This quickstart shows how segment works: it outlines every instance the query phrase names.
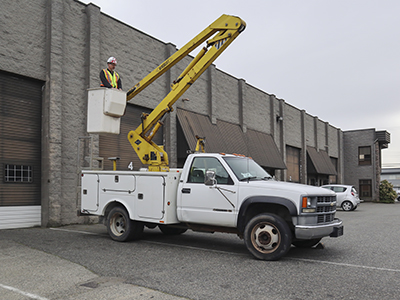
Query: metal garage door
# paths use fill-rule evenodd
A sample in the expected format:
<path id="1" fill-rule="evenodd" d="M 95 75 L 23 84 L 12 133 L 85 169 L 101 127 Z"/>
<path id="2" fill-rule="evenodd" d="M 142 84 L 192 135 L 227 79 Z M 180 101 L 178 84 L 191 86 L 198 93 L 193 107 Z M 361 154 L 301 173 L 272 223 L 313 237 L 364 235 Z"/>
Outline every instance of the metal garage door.
<path id="1" fill-rule="evenodd" d="M 40 205 L 41 201 L 41 122 L 42 82 L 35 80 L 0 71 L 0 187 L 0 207 L 11 206 L 27 206 Z"/>
<path id="2" fill-rule="evenodd" d="M 151 110 L 146 108 L 140 107 L 129 104 L 127 106 L 125 115 L 121 119 L 120 135 L 100 135 L 99 146 L 100 144 L 100 157 L 104 157 L 104 170 L 113 170 L 112 162 L 107 158 L 112 157 L 119 157 L 120 159 L 117 163 L 117 170 L 130 170 L 129 166 L 133 166 L 133 170 L 138 170 L 143 167 L 147 167 L 148 166 L 143 166 L 127 138 L 129 131 L 134 130 L 140 125 L 142 112 L 147 113 L 151 113 Z M 153 140 L 156 144 L 161 145 L 163 144 L 162 128 L 160 128 Z"/>

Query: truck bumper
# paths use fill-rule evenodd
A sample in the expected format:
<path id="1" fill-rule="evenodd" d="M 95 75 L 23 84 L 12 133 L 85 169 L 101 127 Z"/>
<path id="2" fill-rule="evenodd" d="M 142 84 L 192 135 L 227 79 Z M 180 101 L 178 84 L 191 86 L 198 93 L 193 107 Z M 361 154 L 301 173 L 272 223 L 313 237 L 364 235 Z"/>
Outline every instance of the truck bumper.
<path id="1" fill-rule="evenodd" d="M 320 238 L 328 236 L 333 237 L 338 237 L 343 235 L 343 229 L 344 229 L 342 220 L 338 219 L 334 219 L 334 221 L 328 224 L 320 225 L 295 225 L 295 235 L 297 239 L 305 239 L 305 240 L 309 239 Z"/>

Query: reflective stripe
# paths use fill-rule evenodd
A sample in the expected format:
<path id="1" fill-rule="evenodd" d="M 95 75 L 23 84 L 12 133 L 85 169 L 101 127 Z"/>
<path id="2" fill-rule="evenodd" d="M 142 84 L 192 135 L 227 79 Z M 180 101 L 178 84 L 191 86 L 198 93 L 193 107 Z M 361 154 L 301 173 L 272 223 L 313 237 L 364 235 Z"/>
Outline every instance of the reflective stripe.
<path id="1" fill-rule="evenodd" d="M 119 79 L 119 77 L 118 73 L 114 71 L 114 72 L 115 73 L 111 74 L 108 69 L 103 69 L 103 71 L 107 80 L 111 85 L 112 87 L 117 88 L 117 83 Z"/>

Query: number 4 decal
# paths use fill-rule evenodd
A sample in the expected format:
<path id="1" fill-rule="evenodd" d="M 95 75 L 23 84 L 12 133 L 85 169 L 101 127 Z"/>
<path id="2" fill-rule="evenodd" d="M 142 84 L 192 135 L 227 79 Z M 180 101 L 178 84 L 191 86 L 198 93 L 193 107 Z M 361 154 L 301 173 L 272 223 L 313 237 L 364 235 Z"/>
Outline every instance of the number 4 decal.
<path id="1" fill-rule="evenodd" d="M 130 162 L 128 166 L 129 169 L 132 170 L 133 170 L 133 162 Z"/>

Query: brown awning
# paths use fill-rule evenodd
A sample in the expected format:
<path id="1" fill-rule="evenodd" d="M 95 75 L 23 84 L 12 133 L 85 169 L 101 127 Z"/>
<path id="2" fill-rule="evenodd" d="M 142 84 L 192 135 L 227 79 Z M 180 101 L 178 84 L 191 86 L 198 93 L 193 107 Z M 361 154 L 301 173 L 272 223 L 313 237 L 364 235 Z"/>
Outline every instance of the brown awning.
<path id="1" fill-rule="evenodd" d="M 242 154 L 251 157 L 263 167 L 275 169 L 286 169 L 286 166 L 276 145 L 271 135 L 257 131 L 248 129 L 246 133 L 243 132 L 239 125 L 223 121 L 218 120 L 216 124 L 212 124 L 208 116 L 203 115 L 187 111 L 179 108 L 177 112 L 178 119 L 190 149 L 195 149 L 197 141 L 195 135 L 206 138 L 206 144 L 205 148 L 207 152 L 218 152 Z"/>
<path id="2" fill-rule="evenodd" d="M 337 173 L 334 166 L 331 161 L 327 152 L 322 150 L 317 151 L 317 149 L 313 147 L 307 147 L 307 152 L 315 169 L 318 174 L 337 175 Z"/>

